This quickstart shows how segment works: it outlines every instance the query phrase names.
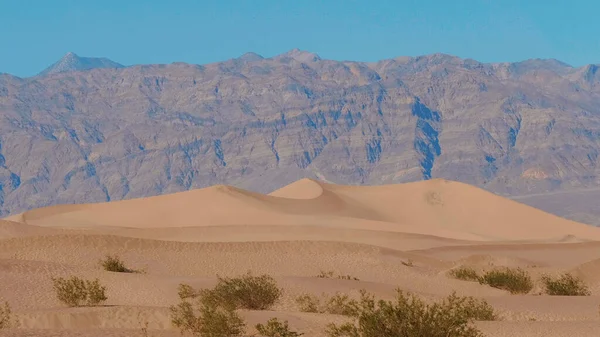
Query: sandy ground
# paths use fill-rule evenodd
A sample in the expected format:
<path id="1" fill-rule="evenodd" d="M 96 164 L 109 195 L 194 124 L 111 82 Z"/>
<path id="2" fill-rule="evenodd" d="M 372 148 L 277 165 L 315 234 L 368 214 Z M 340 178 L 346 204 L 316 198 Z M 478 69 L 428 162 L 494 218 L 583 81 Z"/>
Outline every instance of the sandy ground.
<path id="1" fill-rule="evenodd" d="M 503 316 L 501 321 L 476 323 L 487 336 L 600 336 L 600 229 L 569 221 L 464 184 L 440 180 L 398 185 L 370 187 L 340 186 L 302 180 L 268 195 L 259 195 L 224 185 L 171 195 L 101 204 L 66 205 L 33 210 L 0 221 L 0 298 L 10 302 L 18 322 L 18 327 L 0 331 L 0 336 L 142 336 L 141 327 L 148 321 L 150 336 L 180 336 L 171 326 L 167 307 L 177 302 L 177 284 L 184 282 L 196 287 L 209 287 L 216 283 L 216 275 L 233 276 L 247 272 L 272 274 L 284 290 L 284 297 L 271 312 L 241 311 L 250 326 L 276 316 L 288 320 L 291 326 L 309 336 L 324 336 L 323 331 L 328 322 L 345 322 L 345 317 L 299 312 L 294 300 L 300 294 L 347 293 L 354 296 L 363 288 L 380 297 L 391 299 L 397 287 L 434 300 L 454 292 L 486 299 Z M 592 297 L 553 297 L 539 294 L 539 285 L 528 295 L 514 295 L 476 283 L 456 280 L 447 276 L 447 270 L 463 264 L 483 271 L 496 265 L 526 268 L 535 278 L 545 273 L 571 272 L 583 278 L 592 289 Z M 72 275 L 98 279 L 108 287 L 106 306 L 91 308 L 68 308 L 57 301 L 52 290 L 51 278 Z M 140 269 L 145 273 L 124 274 L 103 271 L 97 262 L 107 254 L 119 254 L 131 268 Z M 357 277 L 360 281 L 316 278 L 322 270 Z"/>

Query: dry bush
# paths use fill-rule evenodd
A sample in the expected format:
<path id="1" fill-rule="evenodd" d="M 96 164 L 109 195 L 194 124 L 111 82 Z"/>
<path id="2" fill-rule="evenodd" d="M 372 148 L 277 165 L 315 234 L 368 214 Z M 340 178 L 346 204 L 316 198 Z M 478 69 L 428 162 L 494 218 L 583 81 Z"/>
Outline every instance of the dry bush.
<path id="1" fill-rule="evenodd" d="M 327 299 L 324 311 L 327 313 L 332 314 L 348 316 L 355 316 L 359 309 L 359 305 L 358 301 L 349 298 L 349 296 L 344 294 L 337 293 Z"/>
<path id="2" fill-rule="evenodd" d="M 300 333 L 290 330 L 287 320 L 282 323 L 276 318 L 271 318 L 266 325 L 261 324 L 257 324 L 255 327 L 261 336 L 268 337 L 298 337 L 304 335 L 303 333 Z"/>
<path id="3" fill-rule="evenodd" d="M 181 301 L 178 305 L 171 307 L 172 324 L 177 327 L 183 332 L 190 332 L 193 336 L 212 337 L 228 337 L 241 336 L 245 329 L 245 323 L 236 312 L 237 309 L 264 310 L 271 308 L 281 297 L 282 291 L 270 275 L 254 276 L 249 273 L 243 276 L 232 278 L 219 278 L 217 285 L 211 289 L 196 290 L 185 284 L 180 284 L 177 291 Z"/>
<path id="4" fill-rule="evenodd" d="M 513 269 L 509 268 L 505 268 L 501 269 L 495 269 L 487 272 L 478 279 L 481 284 L 486 284 L 492 287 L 508 291 L 512 294 L 525 294 L 531 291 L 533 287 L 533 283 L 528 273 L 520 268 Z"/>
<path id="5" fill-rule="evenodd" d="M 413 267 L 414 265 L 414 261 L 413 263 L 412 259 L 408 259 L 407 261 L 402 261 L 401 263 L 406 266 L 409 267 Z"/>
<path id="6" fill-rule="evenodd" d="M 348 295 L 338 293 L 337 292 L 332 296 L 323 295 L 323 302 L 322 304 L 321 299 L 313 295 L 305 294 L 296 298 L 296 302 L 301 312 L 322 313 L 350 316 L 354 316 L 358 308 L 358 303 L 355 299 L 350 299 Z"/>
<path id="7" fill-rule="evenodd" d="M 472 268 L 470 267 L 463 266 L 456 268 L 449 271 L 448 274 L 452 277 L 460 280 L 469 281 L 479 281 L 480 278 L 476 271 Z"/>
<path id="8" fill-rule="evenodd" d="M 548 295 L 561 296 L 590 296 L 591 292 L 585 283 L 579 278 L 574 277 L 571 273 L 565 273 L 556 279 L 549 277 L 551 276 L 544 275 L 541 279 L 545 287 L 545 291 Z"/>
<path id="9" fill-rule="evenodd" d="M 440 302 L 432 304 L 427 304 L 414 295 L 407 295 L 399 290 L 395 302 L 381 300 L 375 301 L 374 297 L 362 291 L 354 323 L 348 323 L 338 326 L 331 323 L 326 330 L 330 337 L 414 337 L 418 336 L 437 337 L 479 337 L 484 335 L 471 324 L 476 320 L 495 320 L 497 317 L 492 307 L 484 301 L 480 301 L 470 297 L 459 297 L 453 294 Z"/>
<path id="10" fill-rule="evenodd" d="M 116 255 L 107 255 L 104 260 L 101 260 L 100 263 L 102 266 L 104 270 L 111 272 L 128 273 L 133 273 L 137 271 L 130 269 L 126 267 L 124 261 L 123 261 Z"/>
<path id="11" fill-rule="evenodd" d="M 319 313 L 321 312 L 320 305 L 321 307 L 320 299 L 313 295 L 305 294 L 296 298 L 296 303 L 298 306 L 301 312 Z"/>
<path id="12" fill-rule="evenodd" d="M 278 287 L 276 282 L 271 276 L 267 275 L 254 276 L 250 273 L 247 274 L 239 277 L 231 278 L 219 278 L 218 284 L 212 290 L 201 290 L 200 295 L 205 298 L 205 301 L 214 301 L 223 305 L 228 305 L 235 309 L 262 310 L 270 309 L 280 298 L 283 290 Z"/>
<path id="13" fill-rule="evenodd" d="M 106 287 L 101 286 L 98 279 L 92 281 L 88 280 L 84 280 L 73 275 L 70 279 L 58 278 L 52 278 L 54 289 L 59 300 L 69 306 L 74 307 L 82 306 L 82 304 L 89 306 L 95 306 L 107 300 L 106 293 Z"/>
<path id="14" fill-rule="evenodd" d="M 333 271 L 324 272 L 326 271 L 321 271 L 320 274 L 317 275 L 317 278 L 335 278 L 345 280 L 352 280 L 359 281 L 359 279 L 350 275 L 337 275 L 337 277 Z"/>
<path id="15" fill-rule="evenodd" d="M 187 299 L 183 299 L 179 304 L 170 308 L 173 325 L 181 330 L 181 333 L 190 332 L 192 336 L 205 337 L 235 337 L 242 336 L 245 330 L 245 324 L 241 317 L 234 310 L 229 307 L 219 305 L 211 301 L 206 302 L 202 301 L 200 297 L 197 301 L 196 306 L 188 301 Z"/>
<path id="16" fill-rule="evenodd" d="M 5 302 L 3 307 L 0 307 L 0 329 L 9 328 L 11 325 L 11 318 L 12 312 L 10 306 L 8 302 Z"/>
<path id="17" fill-rule="evenodd" d="M 334 276 L 334 272 L 332 271 L 324 272 L 326 271 L 321 271 L 319 275 L 316 276 L 319 278 L 333 278 Z"/>

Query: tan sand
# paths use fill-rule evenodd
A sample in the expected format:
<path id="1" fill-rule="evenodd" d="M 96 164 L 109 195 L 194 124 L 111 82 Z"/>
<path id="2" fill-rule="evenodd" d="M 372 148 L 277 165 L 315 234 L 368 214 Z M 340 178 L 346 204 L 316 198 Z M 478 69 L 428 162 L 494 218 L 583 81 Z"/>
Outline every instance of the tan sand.
<path id="1" fill-rule="evenodd" d="M 503 321 L 477 323 L 488 336 L 600 336 L 600 229 L 566 220 L 461 183 L 439 180 L 397 185 L 364 187 L 331 185 L 310 180 L 301 180 L 266 196 L 226 186 L 219 186 L 170 195 L 108 203 L 56 206 L 33 210 L 0 221 L 0 297 L 10 302 L 19 321 L 19 327 L 0 332 L 0 336 L 141 336 L 141 324 L 148 321 L 152 336 L 178 336 L 169 323 L 168 306 L 177 303 L 176 287 L 181 281 L 201 288 L 215 285 L 217 274 L 231 276 L 249 271 L 272 274 L 285 290 L 284 297 L 271 312 L 242 311 L 250 326 L 274 316 L 287 319 L 291 326 L 311 336 L 322 336 L 326 323 L 345 321 L 342 316 L 300 313 L 293 300 L 297 295 L 344 292 L 356 297 L 360 289 L 366 289 L 380 297 L 392 298 L 397 287 L 435 300 L 453 292 L 485 298 L 503 315 Z M 518 296 L 482 285 L 448 278 L 447 271 L 461 264 L 483 270 L 496 266 L 522 267 L 535 277 L 569 271 L 581 277 L 591 286 L 592 297 L 554 297 L 537 295 L 539 284 L 530 295 Z M 71 275 L 99 278 L 108 288 L 106 307 L 88 308 L 67 308 L 54 298 L 50 277 Z M 146 273 L 122 274 L 102 271 L 97 261 L 107 254 L 119 254 L 133 269 L 142 269 Z M 360 281 L 315 278 L 321 270 L 356 276 Z"/>

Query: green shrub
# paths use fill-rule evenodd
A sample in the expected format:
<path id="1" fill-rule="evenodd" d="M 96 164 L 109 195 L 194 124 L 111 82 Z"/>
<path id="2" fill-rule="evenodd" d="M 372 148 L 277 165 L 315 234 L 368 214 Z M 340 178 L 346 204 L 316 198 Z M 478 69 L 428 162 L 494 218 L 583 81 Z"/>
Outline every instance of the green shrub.
<path id="1" fill-rule="evenodd" d="M 359 304 L 357 300 L 350 299 L 348 295 L 343 295 L 337 292 L 336 294 L 328 298 L 325 307 L 325 312 L 332 314 L 348 316 L 355 316 L 359 309 Z"/>
<path id="2" fill-rule="evenodd" d="M 301 312 L 319 313 L 321 312 L 320 305 L 320 300 L 316 296 L 307 294 L 305 294 L 296 298 L 296 304 L 298 305 Z"/>
<path id="3" fill-rule="evenodd" d="M 204 289 L 196 290 L 186 284 L 180 284 L 178 287 L 178 294 L 181 300 L 200 298 L 200 301 L 208 305 L 215 305 L 227 307 L 232 309 L 267 310 L 278 301 L 282 294 L 282 290 L 277 285 L 273 278 L 267 275 L 253 276 L 249 273 L 241 277 L 231 278 L 220 278 L 216 286 L 211 289 Z"/>
<path id="4" fill-rule="evenodd" d="M 454 278 L 461 280 L 468 281 L 479 281 L 479 276 L 476 271 L 472 268 L 464 266 L 463 266 L 456 268 L 449 271 L 449 275 Z"/>
<path id="5" fill-rule="evenodd" d="M 211 290 L 201 290 L 200 294 L 204 299 L 204 301 L 213 301 L 223 305 L 227 305 L 235 309 L 266 310 L 272 307 L 280 298 L 282 294 L 282 290 L 277 285 L 274 279 L 268 275 L 254 276 L 249 273 L 240 277 L 230 278 L 219 278 L 218 284 Z"/>
<path id="6" fill-rule="evenodd" d="M 459 297 L 453 294 L 440 302 L 432 304 L 427 304 L 420 299 L 413 295 L 407 295 L 399 290 L 395 302 L 381 300 L 377 301 L 363 290 L 361 294 L 361 299 L 358 303 L 358 309 L 354 317 L 356 322 L 340 325 L 330 324 L 327 329 L 327 334 L 331 337 L 415 337 L 419 336 L 436 337 L 475 337 L 484 336 L 472 325 L 473 321 L 482 319 L 491 320 L 497 318 L 492 309 L 485 301 L 479 301 L 471 297 Z"/>
<path id="7" fill-rule="evenodd" d="M 482 284 L 486 284 L 492 287 L 508 291 L 514 294 L 527 294 L 533 287 L 533 283 L 528 273 L 520 268 L 513 269 L 509 268 L 502 269 L 497 269 L 486 272 L 478 281 Z"/>
<path id="8" fill-rule="evenodd" d="M 580 279 L 575 277 L 569 273 L 565 273 L 558 278 L 554 279 L 546 275 L 542 276 L 542 281 L 545 287 L 545 291 L 548 295 L 563 296 L 588 296 L 592 294 L 586 284 Z"/>
<path id="9" fill-rule="evenodd" d="M 266 337 L 298 337 L 304 335 L 303 333 L 299 333 L 294 331 L 291 331 L 286 320 L 282 323 L 276 318 L 271 318 L 266 325 L 258 324 L 255 326 L 260 335 Z"/>
<path id="10" fill-rule="evenodd" d="M 182 334 L 188 331 L 192 336 L 205 337 L 235 337 L 242 336 L 245 330 L 245 324 L 241 317 L 232 309 L 226 306 L 222 306 L 210 301 L 203 301 L 200 299 L 196 299 L 196 307 L 185 298 L 179 304 L 170 308 L 172 323 L 174 326 L 180 329 Z"/>
<path id="11" fill-rule="evenodd" d="M 0 307 L 0 329 L 9 328 L 11 324 L 11 316 L 12 312 L 8 302 L 5 302 L 3 307 Z"/>
<path id="12" fill-rule="evenodd" d="M 100 263 L 102 266 L 104 270 L 111 272 L 127 273 L 131 273 L 135 272 L 135 271 L 126 267 L 124 263 L 117 255 L 111 256 L 112 255 L 107 255 L 104 260 L 101 260 Z"/>
<path id="13" fill-rule="evenodd" d="M 76 307 L 80 306 L 84 303 L 88 306 L 95 306 L 107 300 L 105 293 L 107 287 L 101 286 L 98 279 L 91 281 L 72 276 L 70 279 L 58 278 L 59 279 L 52 278 L 54 289 L 59 300 L 60 301 L 72 307 Z"/>

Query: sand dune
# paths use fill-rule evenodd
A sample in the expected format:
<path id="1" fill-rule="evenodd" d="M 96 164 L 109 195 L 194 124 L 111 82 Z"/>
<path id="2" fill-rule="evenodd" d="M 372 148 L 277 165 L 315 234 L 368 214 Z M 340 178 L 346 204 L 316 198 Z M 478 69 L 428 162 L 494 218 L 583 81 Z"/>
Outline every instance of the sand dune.
<path id="1" fill-rule="evenodd" d="M 267 195 L 262 195 L 227 186 L 219 186 L 169 195 L 107 203 L 80 205 L 62 205 L 33 210 L 6 219 L 36 226 L 64 228 L 85 228 L 92 229 L 100 227 L 151 228 L 170 228 L 212 226 L 251 225 L 315 225 L 319 226 L 423 234 L 463 240 L 494 241 L 503 240 L 537 240 L 558 241 L 583 239 L 600 240 L 600 229 L 566 220 L 465 184 L 436 179 L 429 181 L 399 185 L 360 187 L 331 185 L 304 179 Z"/>
<path id="2" fill-rule="evenodd" d="M 289 320 L 291 326 L 311 336 L 323 336 L 326 323 L 344 321 L 342 316 L 300 313 L 293 299 L 298 295 L 343 292 L 357 297 L 359 289 L 365 289 L 379 297 L 392 298 L 397 287 L 430 299 L 438 299 L 453 292 L 485 298 L 501 313 L 504 321 L 477 323 L 488 336 L 565 336 L 561 331 L 573 331 L 578 336 L 600 336 L 600 317 L 597 310 L 600 303 L 600 229 L 566 220 L 461 183 L 439 180 L 397 185 L 363 187 L 334 185 L 308 180 L 300 180 L 266 196 L 227 186 L 219 186 L 169 195 L 107 203 L 55 206 L 27 211 L 0 221 L 0 298 L 8 299 L 17 314 L 20 328 L 0 331 L 0 336 L 130 336 L 139 334 L 140 319 L 148 321 L 152 336 L 174 336 L 179 334 L 169 323 L 168 306 L 177 302 L 176 286 L 183 281 L 199 288 L 215 285 L 217 275 L 233 276 L 248 271 L 272 274 L 285 291 L 282 301 L 270 312 L 243 311 L 242 315 L 251 325 L 275 316 Z M 448 277 L 447 272 L 458 265 L 483 270 L 498 266 L 521 267 L 536 277 L 545 273 L 557 274 L 568 270 L 583 278 L 590 286 L 592 297 L 569 298 L 527 295 L 517 296 L 473 282 L 460 281 Z M 66 308 L 53 296 L 50 278 L 71 275 L 100 279 L 107 287 L 109 299 L 105 308 Z M 119 254 L 132 268 L 145 271 L 132 274 L 109 273 L 99 268 L 98 261 L 107 254 Z M 315 276 L 323 270 L 353 276 L 360 280 L 321 279 Z"/>

